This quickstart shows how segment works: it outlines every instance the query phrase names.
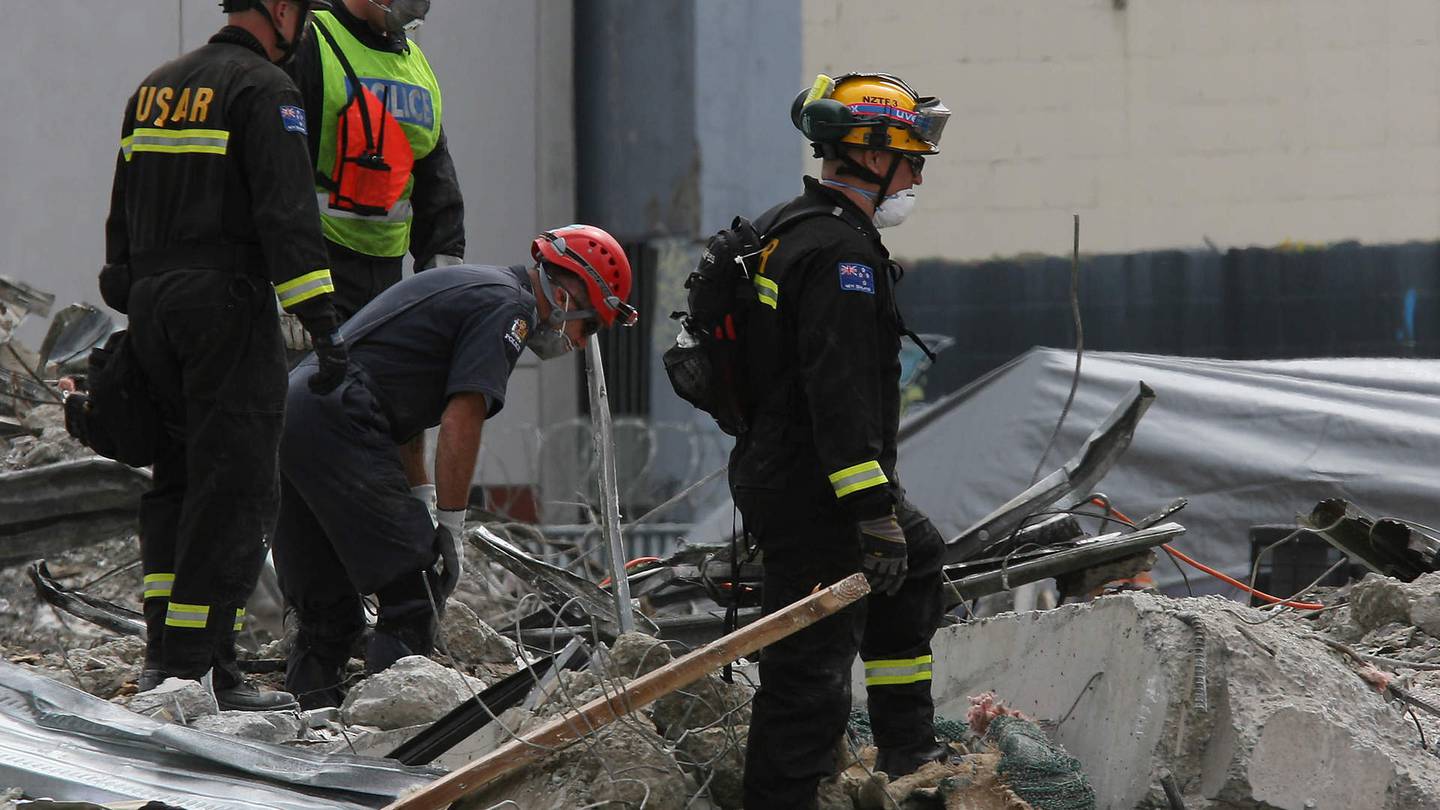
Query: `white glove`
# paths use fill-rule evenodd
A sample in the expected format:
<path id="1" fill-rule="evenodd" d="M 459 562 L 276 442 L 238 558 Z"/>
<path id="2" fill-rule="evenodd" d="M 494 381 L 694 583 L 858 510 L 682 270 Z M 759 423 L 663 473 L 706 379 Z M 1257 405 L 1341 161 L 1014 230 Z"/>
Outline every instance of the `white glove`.
<path id="1" fill-rule="evenodd" d="M 436 486 L 433 484 L 424 484 L 411 487 L 411 495 L 425 505 L 429 514 L 433 525 L 437 520 L 437 501 Z"/>

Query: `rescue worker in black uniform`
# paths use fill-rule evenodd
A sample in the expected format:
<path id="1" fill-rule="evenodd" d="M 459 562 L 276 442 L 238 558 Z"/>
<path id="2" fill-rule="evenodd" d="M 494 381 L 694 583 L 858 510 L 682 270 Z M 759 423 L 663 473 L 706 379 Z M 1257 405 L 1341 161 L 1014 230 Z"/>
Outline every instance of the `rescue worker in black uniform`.
<path id="1" fill-rule="evenodd" d="M 287 662 L 286 685 L 307 709 L 341 703 L 343 670 L 365 628 L 362 593 L 378 596 L 377 623 L 364 649 L 367 670 L 377 673 L 404 656 L 432 651 L 437 613 L 457 583 L 464 563 L 462 532 L 483 424 L 503 408 L 508 377 L 525 345 L 543 359 L 561 356 L 603 327 L 634 324 L 638 313 L 626 303 L 631 290 L 630 266 L 618 243 L 602 229 L 576 224 L 540 234 L 532 243 L 533 266 L 502 267 L 459 265 L 414 274 L 381 293 L 341 328 L 352 364 L 344 382 L 331 393 L 317 393 L 303 383 L 316 362 L 308 357 L 292 372 L 281 451 L 282 497 L 273 553 L 282 592 L 298 620 L 298 632 Z M 433 482 L 413 437 L 439 425 Z"/>
<path id="2" fill-rule="evenodd" d="M 443 125 L 439 83 L 419 45 L 407 36 L 423 23 L 429 10 L 429 0 L 320 0 L 310 34 L 302 43 L 288 69 L 301 91 L 310 122 L 309 147 L 315 171 L 322 218 L 336 289 L 335 305 L 342 321 L 350 317 L 378 294 L 401 279 L 404 254 L 408 248 L 417 271 L 462 263 L 465 250 L 463 197 Z M 403 196 L 384 211 L 353 210 L 325 187 L 336 180 L 336 152 L 343 147 L 337 119 L 349 112 L 368 113 L 351 102 L 346 63 L 361 82 L 383 99 L 385 111 L 359 123 L 372 131 L 375 150 L 387 167 L 401 171 L 395 148 L 403 140 L 413 161 L 407 172 L 412 181 Z M 394 119 L 396 140 L 380 139 L 383 119 Z"/>
<path id="3" fill-rule="evenodd" d="M 138 365 L 147 378 L 163 423 L 153 466 L 153 489 L 142 498 L 140 522 L 147 646 L 139 687 L 150 689 L 168 676 L 198 680 L 211 670 L 218 704 L 225 709 L 265 709 L 294 704 L 292 695 L 259 691 L 239 675 L 233 643 L 258 576 L 278 505 L 277 456 L 282 424 L 286 374 L 275 300 L 302 319 L 323 359 L 312 383 L 322 390 L 339 383 L 347 363 L 330 297 L 332 291 L 305 146 L 306 123 L 298 89 L 275 63 L 288 57 L 304 30 L 309 4 L 295 0 L 225 0 L 228 23 L 207 44 L 153 71 L 127 103 L 106 231 L 106 265 L 99 277 L 105 303 L 129 316 L 129 337 Z"/>
<path id="4" fill-rule="evenodd" d="M 835 771 L 833 752 L 846 727 L 851 706 L 850 671 L 857 649 L 865 664 L 869 711 L 879 756 L 876 768 L 897 777 L 946 754 L 934 737 L 930 641 L 943 613 L 940 567 L 944 541 L 928 519 L 907 502 L 896 475 L 896 438 L 900 407 L 900 340 L 905 331 L 893 294 L 901 272 L 886 251 L 877 228 L 898 223 L 910 209 L 926 155 L 935 154 L 947 111 L 935 98 L 922 98 L 894 76 L 861 74 L 824 78 L 797 98 L 792 117 L 823 159 L 821 179 L 805 178 L 804 194 L 765 213 L 754 224 L 765 240 L 754 282 L 759 302 L 749 319 L 743 347 L 750 429 L 738 437 L 730 462 L 730 484 L 747 533 L 756 538 L 763 555 L 763 609 L 766 615 L 856 571 L 865 571 L 873 589 L 867 599 L 763 649 L 745 765 L 744 792 L 746 809 L 814 807 L 818 781 Z"/>

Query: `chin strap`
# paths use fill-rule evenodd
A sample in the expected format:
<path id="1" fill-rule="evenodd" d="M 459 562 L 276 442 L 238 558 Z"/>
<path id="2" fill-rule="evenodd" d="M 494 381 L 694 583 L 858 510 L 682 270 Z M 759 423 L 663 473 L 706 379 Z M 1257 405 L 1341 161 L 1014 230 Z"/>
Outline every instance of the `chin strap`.
<path id="1" fill-rule="evenodd" d="M 838 154 L 838 158 L 842 163 L 839 173 L 852 175 L 865 182 L 877 184 L 879 189 L 874 193 L 873 205 L 877 209 L 889 193 L 889 189 L 897 172 L 902 156 L 896 153 L 892 153 L 892 160 L 889 168 L 885 175 L 881 176 L 854 159 L 847 150 Z"/>
<path id="2" fill-rule="evenodd" d="M 274 32 L 276 47 L 283 53 L 277 64 L 286 64 L 293 59 L 298 44 L 299 34 L 297 34 L 297 39 L 292 41 L 285 38 L 277 22 L 262 1 L 254 3 L 253 8 L 261 14 L 270 24 Z M 302 26 L 300 33 L 304 30 Z"/>

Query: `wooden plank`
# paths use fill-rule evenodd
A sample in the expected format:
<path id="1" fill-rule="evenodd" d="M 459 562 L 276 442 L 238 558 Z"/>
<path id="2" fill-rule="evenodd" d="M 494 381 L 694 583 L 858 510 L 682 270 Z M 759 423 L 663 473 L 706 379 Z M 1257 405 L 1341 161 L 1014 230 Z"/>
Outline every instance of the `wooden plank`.
<path id="1" fill-rule="evenodd" d="M 552 749 L 562 747 L 627 714 L 637 711 L 663 696 L 691 684 L 729 662 L 794 633 L 838 611 L 869 593 L 869 587 L 862 574 L 854 574 L 746 627 L 721 638 L 635 680 L 617 695 L 598 697 L 575 711 L 561 716 L 410 795 L 387 806 L 384 810 L 438 810 L 543 757 Z"/>

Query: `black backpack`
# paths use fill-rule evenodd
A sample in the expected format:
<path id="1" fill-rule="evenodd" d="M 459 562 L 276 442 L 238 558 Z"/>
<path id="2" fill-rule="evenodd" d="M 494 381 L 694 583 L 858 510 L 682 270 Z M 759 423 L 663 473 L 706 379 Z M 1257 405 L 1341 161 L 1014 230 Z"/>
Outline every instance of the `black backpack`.
<path id="1" fill-rule="evenodd" d="M 742 355 L 742 343 L 748 318 L 759 301 L 754 279 L 766 238 L 801 220 L 818 215 L 841 215 L 838 208 L 829 206 L 809 206 L 785 212 L 762 234 L 747 218 L 735 217 L 730 228 L 719 231 L 707 242 L 697 267 L 686 279 L 688 312 L 674 312 L 671 317 L 680 321 L 683 327 L 676 341 L 662 356 L 665 369 L 675 394 L 713 417 L 723 432 L 736 437 L 748 430 L 748 408 L 743 396 L 746 387 Z"/>
<path id="2" fill-rule="evenodd" d="M 93 350 L 89 356 L 88 392 L 70 394 L 64 403 L 65 426 L 72 436 L 99 454 L 134 467 L 144 467 L 153 463 L 162 425 L 158 410 L 150 393 L 147 379 L 140 369 L 129 344 L 128 333 L 123 330 L 111 335 L 104 346 Z"/>

